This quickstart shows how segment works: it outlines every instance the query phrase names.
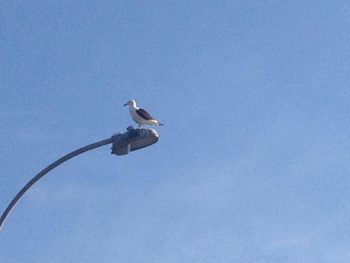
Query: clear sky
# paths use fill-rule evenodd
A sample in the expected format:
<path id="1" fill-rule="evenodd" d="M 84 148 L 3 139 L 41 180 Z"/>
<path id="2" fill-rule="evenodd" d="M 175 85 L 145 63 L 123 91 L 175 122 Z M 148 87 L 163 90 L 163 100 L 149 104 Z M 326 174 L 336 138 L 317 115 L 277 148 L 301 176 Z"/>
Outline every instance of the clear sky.
<path id="1" fill-rule="evenodd" d="M 157 128 L 160 135 L 160 141 L 151 147 L 120 157 L 110 155 L 110 147 L 106 146 L 73 159 L 51 172 L 24 196 L 8 219 L 0 236 L 0 263 L 121 262 L 201 263 L 208 262 L 350 262 L 350 137 L 350 6 L 349 1 L 110 1 L 4 1 L 0 8 L 0 168 L 0 206 L 1 212 L 21 187 L 43 168 L 63 155 L 82 146 L 104 139 L 132 124 L 128 110 L 121 106 L 132 97 L 166 126 Z"/>

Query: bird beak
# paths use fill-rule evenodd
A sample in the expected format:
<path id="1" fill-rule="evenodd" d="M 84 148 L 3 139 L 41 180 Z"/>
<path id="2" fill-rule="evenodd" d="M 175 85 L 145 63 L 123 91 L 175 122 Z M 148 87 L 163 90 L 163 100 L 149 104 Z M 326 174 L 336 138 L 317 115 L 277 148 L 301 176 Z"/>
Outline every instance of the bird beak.
<path id="1" fill-rule="evenodd" d="M 122 106 L 127 106 L 129 104 L 127 103 L 126 103 Z"/>

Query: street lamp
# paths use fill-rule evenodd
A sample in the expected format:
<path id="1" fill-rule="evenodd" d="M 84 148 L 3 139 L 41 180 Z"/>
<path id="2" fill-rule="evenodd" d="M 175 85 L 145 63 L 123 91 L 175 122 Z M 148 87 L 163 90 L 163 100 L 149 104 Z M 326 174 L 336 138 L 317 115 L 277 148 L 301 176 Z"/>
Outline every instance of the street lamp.
<path id="1" fill-rule="evenodd" d="M 26 191 L 30 189 L 34 184 L 46 174 L 53 169 L 68 160 L 87 151 L 112 143 L 112 154 L 121 155 L 125 155 L 132 151 L 147 147 L 157 142 L 159 138 L 158 134 L 155 130 L 151 129 L 139 128 L 135 129 L 131 126 L 127 127 L 127 132 L 120 134 L 121 133 L 116 134 L 109 138 L 87 145 L 72 152 L 67 154 L 59 159 L 52 163 L 41 171 L 28 182 L 17 194 L 6 208 L 2 214 L 0 218 L 0 230 L 1 230 L 7 217 Z"/>

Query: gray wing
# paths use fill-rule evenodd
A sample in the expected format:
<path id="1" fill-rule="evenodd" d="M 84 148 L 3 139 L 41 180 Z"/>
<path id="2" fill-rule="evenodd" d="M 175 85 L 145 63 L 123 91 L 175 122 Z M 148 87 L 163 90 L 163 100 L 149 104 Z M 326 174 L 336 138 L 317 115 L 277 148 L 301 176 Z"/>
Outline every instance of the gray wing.
<path id="1" fill-rule="evenodd" d="M 148 112 L 143 109 L 139 108 L 141 109 L 136 110 L 136 113 L 144 119 L 147 120 L 152 120 L 154 119 Z"/>

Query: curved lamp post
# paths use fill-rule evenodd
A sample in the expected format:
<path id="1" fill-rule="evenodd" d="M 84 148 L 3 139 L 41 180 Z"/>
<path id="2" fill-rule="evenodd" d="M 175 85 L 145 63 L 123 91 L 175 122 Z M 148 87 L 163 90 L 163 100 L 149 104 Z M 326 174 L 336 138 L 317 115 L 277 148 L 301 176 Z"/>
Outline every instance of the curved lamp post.
<path id="1" fill-rule="evenodd" d="M 131 125 L 127 129 L 128 131 L 123 134 L 119 134 L 114 135 L 110 138 L 99 141 L 85 146 L 65 155 L 48 166 L 41 171 L 28 182 L 17 194 L 6 208 L 2 214 L 0 218 L 0 230 L 1 230 L 6 219 L 12 210 L 27 190 L 28 190 L 40 179 L 46 174 L 53 169 L 68 160 L 87 151 L 112 143 L 113 143 L 112 150 L 112 154 L 121 155 L 127 154 L 131 151 L 137 150 L 151 145 L 157 142 L 159 137 L 158 133 L 152 129 L 134 129 Z"/>

